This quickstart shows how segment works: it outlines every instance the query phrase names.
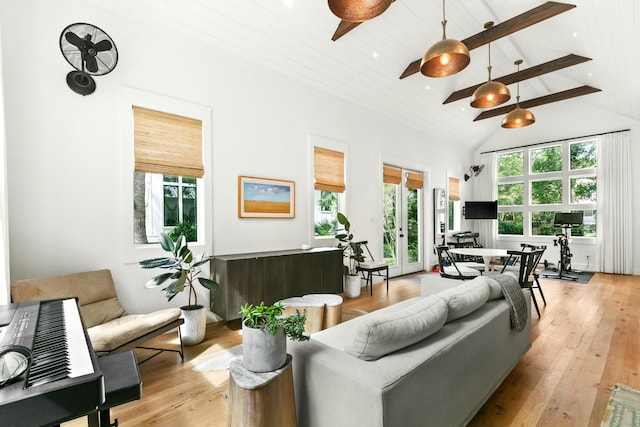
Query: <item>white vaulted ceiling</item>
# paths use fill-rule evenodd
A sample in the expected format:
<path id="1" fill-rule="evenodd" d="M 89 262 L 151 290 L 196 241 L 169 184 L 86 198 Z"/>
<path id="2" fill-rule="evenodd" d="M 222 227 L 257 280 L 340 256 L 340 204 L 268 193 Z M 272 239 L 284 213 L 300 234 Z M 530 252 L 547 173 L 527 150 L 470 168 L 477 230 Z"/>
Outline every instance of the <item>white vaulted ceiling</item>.
<path id="1" fill-rule="evenodd" d="M 113 0 L 107 1 L 85 0 L 115 13 L 175 30 L 300 81 L 336 97 L 347 100 L 441 139 L 453 139 L 476 146 L 497 132 L 514 132 L 500 129 L 501 117 L 472 121 L 482 111 L 470 107 L 468 99 L 442 105 L 451 92 L 485 81 L 487 77 L 487 45 L 471 50 L 471 64 L 462 72 L 446 78 L 427 78 L 418 73 L 401 80 L 399 76 L 411 62 L 421 57 L 430 45 L 441 39 L 442 2 L 438 0 L 397 0 L 380 16 L 362 24 L 336 41 L 330 40 L 340 20 L 332 14 L 324 0 Z M 573 53 L 593 60 L 520 83 L 521 101 L 585 85 L 596 86 L 601 92 L 534 108 L 534 113 L 561 115 L 585 105 L 601 108 L 640 121 L 640 4 L 635 0 L 578 0 L 570 2 L 578 7 L 491 43 L 493 78 L 515 72 L 514 59 L 524 59 L 523 69 Z M 531 0 L 448 0 L 446 4 L 447 36 L 460 40 L 481 32 L 487 20 L 498 24 L 545 3 Z M 512 101 L 515 101 L 516 86 L 511 84 Z M 534 126 L 545 126 L 540 119 Z"/>

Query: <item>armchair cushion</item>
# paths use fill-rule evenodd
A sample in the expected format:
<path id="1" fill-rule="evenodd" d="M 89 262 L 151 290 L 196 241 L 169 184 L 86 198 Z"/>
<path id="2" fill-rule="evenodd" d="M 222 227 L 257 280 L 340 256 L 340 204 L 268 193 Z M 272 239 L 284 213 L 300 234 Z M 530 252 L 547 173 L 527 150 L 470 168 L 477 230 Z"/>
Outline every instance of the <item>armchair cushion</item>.
<path id="1" fill-rule="evenodd" d="M 170 323 L 178 319 L 181 314 L 180 309 L 176 308 L 169 308 L 146 314 L 126 315 L 86 329 L 95 351 L 100 352 L 110 352 L 120 347 L 154 331 L 161 325 Z"/>

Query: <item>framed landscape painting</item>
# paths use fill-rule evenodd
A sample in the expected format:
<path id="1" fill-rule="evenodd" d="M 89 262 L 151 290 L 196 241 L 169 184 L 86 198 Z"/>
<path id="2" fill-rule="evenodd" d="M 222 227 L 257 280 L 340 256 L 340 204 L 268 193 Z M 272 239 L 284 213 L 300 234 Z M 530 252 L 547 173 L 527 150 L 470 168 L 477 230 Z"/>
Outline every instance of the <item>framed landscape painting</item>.
<path id="1" fill-rule="evenodd" d="M 291 181 L 243 176 L 239 176 L 238 183 L 238 216 L 242 218 L 295 218 L 295 182 Z"/>

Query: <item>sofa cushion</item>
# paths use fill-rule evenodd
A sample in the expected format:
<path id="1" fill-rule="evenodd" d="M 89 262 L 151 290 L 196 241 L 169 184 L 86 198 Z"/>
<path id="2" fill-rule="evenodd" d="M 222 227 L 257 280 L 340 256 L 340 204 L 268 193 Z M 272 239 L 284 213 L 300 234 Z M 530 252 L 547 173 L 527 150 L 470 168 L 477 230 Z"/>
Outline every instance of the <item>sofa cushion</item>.
<path id="1" fill-rule="evenodd" d="M 406 347 L 422 340 L 438 331 L 444 324 L 447 317 L 447 305 L 444 300 L 436 295 L 421 299 L 413 304 L 395 312 L 385 313 L 375 316 L 371 316 L 360 324 L 357 329 L 351 345 L 346 347 L 346 352 L 363 360 L 376 360 L 388 354 Z"/>
<path id="2" fill-rule="evenodd" d="M 94 350 L 100 352 L 109 352 L 123 345 L 174 321 L 180 317 L 181 313 L 180 309 L 176 308 L 169 308 L 160 310 L 147 314 L 126 315 L 112 320 L 106 323 L 101 324 L 88 328 L 87 332 L 90 337 Z"/>
<path id="3" fill-rule="evenodd" d="M 123 316 L 127 314 L 124 308 L 117 298 L 111 298 L 101 301 L 87 304 L 80 307 L 81 314 L 86 328 L 90 328 L 99 324 L 105 323 Z"/>
<path id="4" fill-rule="evenodd" d="M 486 303 L 489 299 L 490 292 L 488 283 L 482 278 L 477 278 L 452 288 L 448 289 L 437 294 L 446 301 L 448 308 L 447 323 L 459 318 L 463 317 L 476 310 Z"/>

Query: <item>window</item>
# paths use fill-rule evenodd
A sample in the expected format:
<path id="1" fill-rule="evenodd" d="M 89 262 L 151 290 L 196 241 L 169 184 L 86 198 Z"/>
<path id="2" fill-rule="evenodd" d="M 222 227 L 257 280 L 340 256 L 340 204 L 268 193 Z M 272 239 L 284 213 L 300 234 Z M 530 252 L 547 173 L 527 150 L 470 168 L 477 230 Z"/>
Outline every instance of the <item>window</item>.
<path id="1" fill-rule="evenodd" d="M 461 227 L 461 214 L 460 191 L 460 180 L 456 178 L 450 177 L 448 179 L 448 207 L 447 211 L 448 217 L 448 231 L 458 231 Z"/>
<path id="2" fill-rule="evenodd" d="M 580 211 L 584 213 L 584 225 L 571 229 L 572 237 L 596 237 L 596 192 L 597 186 L 595 169 L 597 161 L 597 140 L 590 139 L 585 141 L 554 143 L 543 147 L 537 146 L 497 155 L 498 167 L 498 202 L 499 206 L 498 233 L 502 235 L 533 236 L 554 236 L 564 230 L 554 227 L 555 212 L 576 212 Z"/>
<path id="3" fill-rule="evenodd" d="M 198 242 L 198 195 L 202 177 L 204 173 L 202 159 L 202 122 L 198 120 L 140 107 L 134 106 L 134 154 L 135 158 L 134 185 L 134 244 L 146 244 L 158 242 L 160 233 L 165 232 L 175 239 L 183 233 L 189 242 Z"/>
<path id="4" fill-rule="evenodd" d="M 345 195 L 346 186 L 345 181 L 345 153 L 333 144 L 325 144 L 318 138 L 314 138 L 313 144 L 313 181 L 314 185 L 313 214 L 313 240 L 321 240 L 334 237 L 339 227 L 337 216 L 338 212 L 345 213 L 346 200 Z"/>

